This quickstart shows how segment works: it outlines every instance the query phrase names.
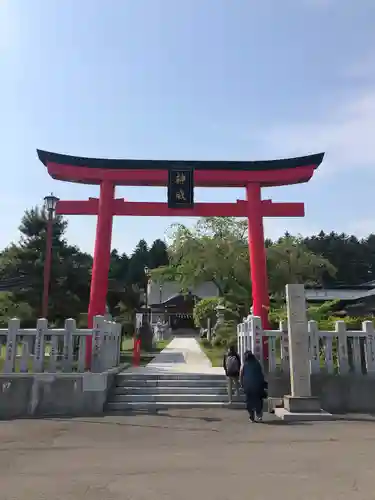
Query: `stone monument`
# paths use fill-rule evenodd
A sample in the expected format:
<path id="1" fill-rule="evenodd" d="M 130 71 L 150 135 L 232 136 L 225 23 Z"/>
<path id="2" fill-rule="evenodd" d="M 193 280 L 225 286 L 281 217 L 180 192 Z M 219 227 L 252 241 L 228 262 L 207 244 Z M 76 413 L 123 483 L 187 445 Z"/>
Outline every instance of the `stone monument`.
<path id="1" fill-rule="evenodd" d="M 319 398 L 312 396 L 311 391 L 310 372 L 311 374 L 310 363 L 308 329 L 306 313 L 305 291 L 303 285 L 295 284 L 286 285 L 286 297 L 288 320 L 288 335 L 289 351 L 291 394 L 284 396 L 284 408 L 275 408 L 275 414 L 284 420 L 292 421 L 313 420 L 324 420 L 332 418 L 332 414 L 322 411 Z"/>

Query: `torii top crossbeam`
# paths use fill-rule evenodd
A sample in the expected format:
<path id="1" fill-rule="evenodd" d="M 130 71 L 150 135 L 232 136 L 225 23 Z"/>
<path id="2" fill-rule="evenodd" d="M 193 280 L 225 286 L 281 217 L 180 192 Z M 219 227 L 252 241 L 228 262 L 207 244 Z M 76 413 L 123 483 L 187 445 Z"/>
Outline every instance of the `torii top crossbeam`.
<path id="1" fill-rule="evenodd" d="M 105 313 L 112 231 L 113 216 L 120 215 L 165 216 L 231 216 L 248 218 L 250 263 L 254 314 L 261 317 L 264 328 L 268 326 L 268 312 L 269 304 L 263 224 L 263 217 L 304 217 L 304 203 L 274 203 L 270 200 L 261 200 L 261 188 L 302 183 L 309 181 L 324 158 L 324 153 L 295 158 L 270 161 L 172 161 L 125 159 L 98 159 L 70 156 L 38 150 L 38 156 L 52 178 L 63 181 L 100 185 L 100 197 L 81 201 L 58 201 L 57 214 L 97 215 L 97 227 L 91 286 L 88 319 L 91 328 L 93 316 Z M 194 171 L 194 185 L 202 187 L 245 187 L 247 198 L 236 203 L 197 203 L 186 208 L 172 208 L 167 203 L 151 202 L 130 202 L 114 197 L 116 185 L 131 186 L 168 186 L 170 172 L 189 169 Z M 90 366 L 92 343 L 88 342 L 86 365 Z M 267 345 L 263 346 L 267 357 Z"/>
<path id="2" fill-rule="evenodd" d="M 324 153 L 294 158 L 269 161 L 186 161 L 122 159 L 104 159 L 77 157 L 38 150 L 39 159 L 46 166 L 51 177 L 58 180 L 91 184 L 100 184 L 105 180 L 118 185 L 147 186 L 166 186 L 168 179 L 168 171 L 171 167 L 176 168 L 193 167 L 195 172 L 195 185 L 202 187 L 244 187 L 249 183 L 259 183 L 262 187 L 277 186 L 301 183 L 309 181 L 315 170 L 322 162 Z"/>

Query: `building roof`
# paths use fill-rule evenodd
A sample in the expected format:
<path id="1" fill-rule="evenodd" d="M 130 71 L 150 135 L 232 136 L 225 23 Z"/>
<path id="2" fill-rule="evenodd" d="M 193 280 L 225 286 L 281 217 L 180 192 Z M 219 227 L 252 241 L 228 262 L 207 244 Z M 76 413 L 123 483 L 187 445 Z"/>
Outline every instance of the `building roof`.
<path id="1" fill-rule="evenodd" d="M 169 281 L 162 283 L 151 280 L 148 285 L 148 304 L 151 306 L 155 306 L 165 304 L 177 297 L 183 295 L 181 288 L 181 284 L 177 282 Z M 211 297 L 216 297 L 219 295 L 219 291 L 214 282 L 208 281 L 190 289 L 191 295 L 201 299 Z"/>
<path id="2" fill-rule="evenodd" d="M 326 289 L 322 288 L 318 289 L 306 289 L 305 294 L 306 300 L 310 302 L 319 302 L 336 300 L 351 301 L 355 301 L 361 299 L 370 297 L 375 296 L 375 288 L 369 289 L 351 288 L 338 288 Z"/>
<path id="3" fill-rule="evenodd" d="M 369 290 L 375 288 L 375 280 L 371 281 L 370 281 L 353 285 L 349 285 L 344 283 L 338 284 L 334 284 L 333 286 L 327 287 L 327 289 L 334 290 Z M 306 286 L 306 289 L 318 290 L 322 290 L 325 288 L 320 286 L 319 287 L 315 286 L 314 286 Z"/>
<path id="4" fill-rule="evenodd" d="M 368 299 L 375 296 L 375 287 L 366 290 L 366 287 L 326 288 L 305 288 L 305 296 L 307 302 L 321 302 L 339 300 L 348 303 L 364 299 Z M 162 284 L 156 281 L 150 281 L 148 285 L 148 305 L 155 306 L 166 304 L 170 301 L 182 295 L 181 286 L 178 282 L 169 281 Z M 211 297 L 215 297 L 219 296 L 219 291 L 214 283 L 207 281 L 190 290 L 191 295 L 201 299 Z"/>

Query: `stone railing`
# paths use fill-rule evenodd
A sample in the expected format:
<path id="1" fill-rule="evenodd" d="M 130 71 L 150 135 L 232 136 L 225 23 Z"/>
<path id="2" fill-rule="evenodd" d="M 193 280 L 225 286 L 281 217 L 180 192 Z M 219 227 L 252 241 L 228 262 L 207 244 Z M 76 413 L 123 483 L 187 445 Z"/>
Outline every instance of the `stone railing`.
<path id="1" fill-rule="evenodd" d="M 20 319 L 13 319 L 9 321 L 7 329 L 0 329 L 0 338 L 5 338 L 5 344 L 0 345 L 1 349 L 0 356 L 0 372 L 7 374 L 15 372 L 49 373 L 64 372 L 68 373 L 85 371 L 86 343 L 87 338 L 92 337 L 92 353 L 91 372 L 102 372 L 118 365 L 120 356 L 121 325 L 107 320 L 102 316 L 95 316 L 92 329 L 77 329 L 75 319 L 66 319 L 64 329 L 49 329 L 47 319 L 39 319 L 35 329 L 20 329 Z"/>
<path id="2" fill-rule="evenodd" d="M 320 331 L 315 321 L 307 322 L 308 348 L 311 373 L 318 373 L 345 374 L 354 372 L 360 374 L 375 374 L 375 337 L 374 326 L 371 321 L 362 322 L 362 330 L 347 330 L 345 321 L 336 321 L 335 331 Z M 254 352 L 258 359 L 263 360 L 263 346 L 262 337 L 268 337 L 268 372 L 290 371 L 288 327 L 287 322 L 281 322 L 278 330 L 262 330 L 260 317 L 249 316 L 245 321 L 237 326 L 238 351 L 242 360 L 245 351 L 249 349 Z"/>

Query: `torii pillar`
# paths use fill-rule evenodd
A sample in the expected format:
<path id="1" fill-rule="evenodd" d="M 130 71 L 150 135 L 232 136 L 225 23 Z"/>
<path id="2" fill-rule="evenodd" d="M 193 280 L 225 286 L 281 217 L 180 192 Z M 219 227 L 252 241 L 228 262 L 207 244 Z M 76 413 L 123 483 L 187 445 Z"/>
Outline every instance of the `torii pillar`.
<path id="1" fill-rule="evenodd" d="M 88 328 L 92 328 L 94 315 L 105 315 L 106 300 L 108 288 L 108 277 L 110 265 L 110 260 L 113 222 L 113 205 L 115 190 L 115 185 L 109 181 L 103 181 L 100 186 L 100 196 L 98 205 L 96 235 L 95 242 L 90 293 L 90 299 L 88 313 Z M 91 367 L 92 343 L 92 337 L 86 337 L 86 353 L 85 362 L 87 367 Z"/>
<path id="2" fill-rule="evenodd" d="M 268 315 L 269 311 L 268 277 L 267 272 L 267 266 L 264 239 L 263 216 L 261 194 L 261 187 L 259 183 L 251 183 L 246 186 L 248 216 L 248 238 L 250 265 L 250 276 L 252 284 L 253 315 L 261 317 L 263 328 L 268 329 L 269 325 Z M 264 339 L 263 346 L 266 357 L 268 353 L 268 346 L 267 339 Z"/>

